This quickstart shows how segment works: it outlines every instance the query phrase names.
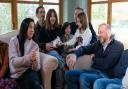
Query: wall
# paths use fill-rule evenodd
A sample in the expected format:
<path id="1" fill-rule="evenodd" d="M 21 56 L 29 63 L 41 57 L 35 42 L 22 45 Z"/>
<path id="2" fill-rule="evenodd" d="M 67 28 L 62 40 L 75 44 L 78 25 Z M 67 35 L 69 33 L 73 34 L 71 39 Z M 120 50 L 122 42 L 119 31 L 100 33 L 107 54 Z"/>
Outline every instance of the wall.
<path id="1" fill-rule="evenodd" d="M 74 15 L 74 11 L 77 6 L 79 6 L 83 8 L 85 12 L 86 10 L 87 12 L 87 0 L 63 0 L 63 22 L 67 22 L 66 21 L 70 22 L 74 21 L 74 17 L 73 19 Z"/>

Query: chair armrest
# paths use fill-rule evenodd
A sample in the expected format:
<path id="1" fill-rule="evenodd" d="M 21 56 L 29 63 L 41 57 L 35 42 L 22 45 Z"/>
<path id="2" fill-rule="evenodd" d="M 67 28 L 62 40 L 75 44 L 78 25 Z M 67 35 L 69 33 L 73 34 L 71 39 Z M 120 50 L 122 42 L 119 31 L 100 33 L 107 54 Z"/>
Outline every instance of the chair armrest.
<path id="1" fill-rule="evenodd" d="M 52 73 L 58 66 L 58 61 L 55 57 L 42 53 L 40 53 L 41 67 L 41 75 L 42 79 L 43 83 L 42 81 L 43 84 L 42 84 L 44 87 L 44 89 L 51 89 L 51 81 Z"/>
<path id="2" fill-rule="evenodd" d="M 91 55 L 86 55 L 79 57 L 75 65 L 75 69 L 90 69 L 93 61 L 92 60 Z"/>

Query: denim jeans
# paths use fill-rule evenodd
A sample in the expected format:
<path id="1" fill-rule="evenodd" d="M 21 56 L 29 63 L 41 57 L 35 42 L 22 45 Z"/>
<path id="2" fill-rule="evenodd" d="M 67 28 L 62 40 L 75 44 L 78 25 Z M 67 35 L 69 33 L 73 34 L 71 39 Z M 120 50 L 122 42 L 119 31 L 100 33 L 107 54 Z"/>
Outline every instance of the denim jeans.
<path id="1" fill-rule="evenodd" d="M 121 87 L 121 83 L 122 79 L 114 78 L 116 79 L 103 78 L 99 79 L 97 79 L 94 84 L 93 89 L 120 89 Z"/>
<path id="2" fill-rule="evenodd" d="M 92 89 L 93 84 L 95 80 L 100 78 L 107 77 L 105 74 L 97 70 L 93 69 L 91 70 L 72 70 L 66 71 L 65 75 L 65 79 L 66 83 L 67 83 L 68 89 Z"/>
<path id="3" fill-rule="evenodd" d="M 30 69 L 29 69 L 20 77 L 22 78 L 17 79 L 17 81 L 20 87 L 20 89 L 42 89 L 41 86 L 41 82 L 40 78 L 41 80 L 40 76 L 37 71 L 34 71 Z"/>
<path id="4" fill-rule="evenodd" d="M 54 72 L 53 70 L 52 81 L 52 89 L 62 89 L 64 84 L 64 73 L 63 69 L 65 65 L 65 62 L 63 58 L 62 59 L 62 55 L 61 57 L 58 52 L 55 50 L 51 50 L 53 51 L 48 52 L 48 54 L 57 58 L 59 63 L 58 66 L 58 67 Z"/>

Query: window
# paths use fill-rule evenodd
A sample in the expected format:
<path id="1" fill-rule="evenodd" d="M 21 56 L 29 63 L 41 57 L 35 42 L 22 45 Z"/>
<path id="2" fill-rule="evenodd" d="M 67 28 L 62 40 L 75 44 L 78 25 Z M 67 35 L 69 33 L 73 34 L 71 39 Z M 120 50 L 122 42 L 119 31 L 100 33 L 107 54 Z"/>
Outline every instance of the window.
<path id="1" fill-rule="evenodd" d="M 93 4 L 92 7 L 92 11 L 91 9 L 92 13 L 91 11 L 92 15 L 91 13 L 92 20 L 93 21 L 91 21 L 94 28 L 97 34 L 98 32 L 98 25 L 101 23 L 107 23 L 107 4 Z"/>
<path id="2" fill-rule="evenodd" d="M 29 17 L 33 18 L 35 21 L 36 24 L 37 19 L 35 14 L 36 10 L 36 8 L 40 5 L 36 4 L 28 4 L 18 3 L 18 30 L 20 27 L 21 23 L 24 18 Z"/>
<path id="3" fill-rule="evenodd" d="M 55 9 L 57 13 L 58 17 L 58 20 L 60 16 L 58 15 L 61 15 L 59 11 L 60 6 L 60 2 L 59 1 L 61 0 L 0 0 L 0 12 L 3 14 L 0 14 L 0 34 L 2 34 L 13 30 L 14 29 L 19 29 L 20 27 L 20 25 L 23 19 L 27 17 L 35 18 L 34 19 L 36 24 L 37 20 L 36 15 L 35 16 L 36 9 L 39 5 L 43 5 L 45 8 L 47 14 L 47 11 L 51 8 Z"/>
<path id="4" fill-rule="evenodd" d="M 1 12 L 0 17 L 0 34 L 2 34 L 12 31 L 12 21 L 11 8 L 11 4 L 9 3 L 0 3 L 0 14 Z"/>
<path id="5" fill-rule="evenodd" d="M 90 12 L 91 12 L 91 22 L 93 23 L 94 29 L 96 28 L 97 30 L 98 25 L 104 21 L 111 25 L 111 29 L 113 34 L 115 34 L 115 38 L 118 40 L 122 41 L 124 44 L 126 46 L 128 42 L 128 34 L 127 36 L 128 30 L 128 0 L 89 0 L 91 3 L 91 8 L 92 8 Z"/>
<path id="6" fill-rule="evenodd" d="M 127 41 L 128 37 L 128 34 L 127 36 L 128 32 L 128 2 L 115 2 L 117 3 L 113 3 L 112 6 L 112 32 L 115 34 L 116 38 L 117 39 L 121 41 L 125 44 L 128 43 L 128 39 Z"/>

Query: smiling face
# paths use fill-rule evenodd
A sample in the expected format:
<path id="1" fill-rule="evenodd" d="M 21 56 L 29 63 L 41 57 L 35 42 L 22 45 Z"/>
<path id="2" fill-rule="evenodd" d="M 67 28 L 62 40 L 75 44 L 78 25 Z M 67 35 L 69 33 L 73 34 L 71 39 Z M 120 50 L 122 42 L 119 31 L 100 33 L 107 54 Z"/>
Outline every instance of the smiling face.
<path id="1" fill-rule="evenodd" d="M 45 14 L 45 9 L 44 8 L 40 8 L 39 7 L 38 12 L 36 15 L 39 20 L 43 20 L 44 22 Z"/>
<path id="2" fill-rule="evenodd" d="M 56 21 L 55 13 L 53 12 L 52 12 L 50 17 L 50 21 L 51 25 L 54 25 Z"/>
<path id="3" fill-rule="evenodd" d="M 27 38 L 30 39 L 33 37 L 34 31 L 34 22 L 30 22 L 27 32 Z"/>
<path id="4" fill-rule="evenodd" d="M 68 25 L 65 30 L 65 34 L 70 34 L 71 33 L 71 29 L 70 25 Z"/>

